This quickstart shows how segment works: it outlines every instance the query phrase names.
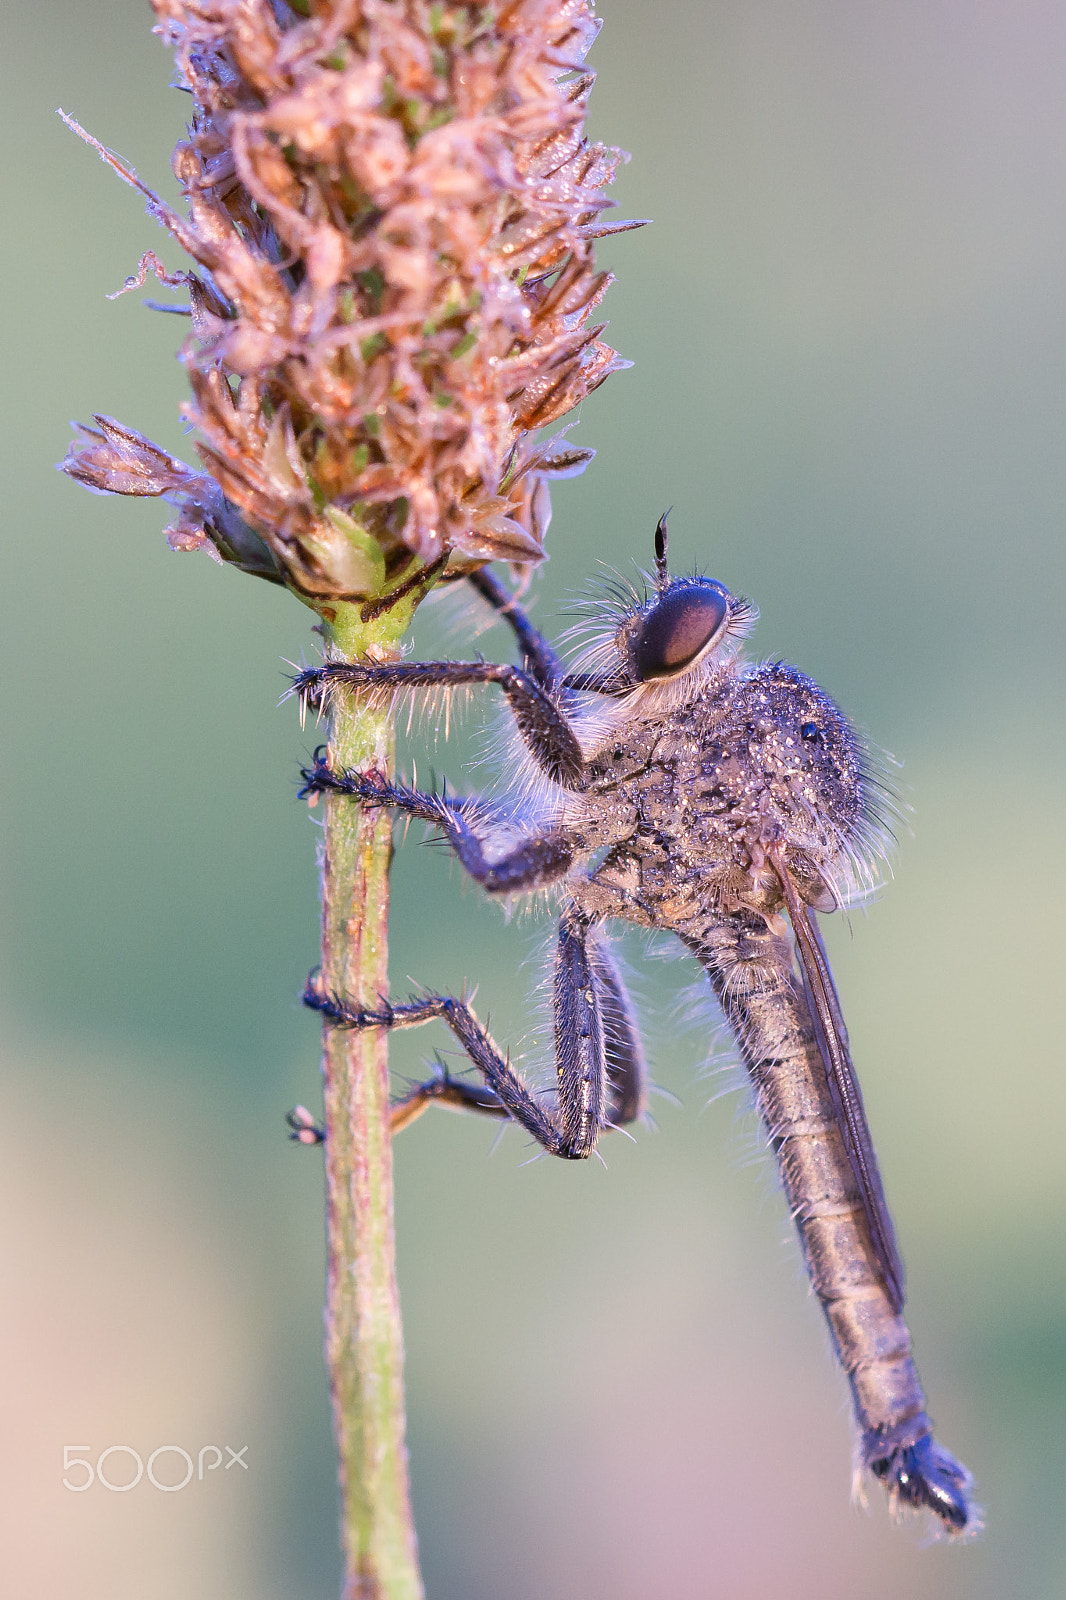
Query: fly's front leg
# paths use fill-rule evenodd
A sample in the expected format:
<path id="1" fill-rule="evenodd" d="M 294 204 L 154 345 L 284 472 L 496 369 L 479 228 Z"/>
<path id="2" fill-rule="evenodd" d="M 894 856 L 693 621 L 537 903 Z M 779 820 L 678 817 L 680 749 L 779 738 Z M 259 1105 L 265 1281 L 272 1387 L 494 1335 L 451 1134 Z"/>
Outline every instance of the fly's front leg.
<path id="1" fill-rule="evenodd" d="M 319 668 L 307 669 L 296 677 L 292 688 L 304 705 L 320 709 L 335 685 L 367 691 L 401 691 L 425 688 L 459 688 L 482 684 L 497 684 L 506 696 L 521 737 L 543 773 L 566 789 L 578 786 L 585 768 L 582 752 L 559 697 L 530 673 L 506 664 L 479 662 L 386 663 L 352 662 L 330 662 Z"/>
<path id="2" fill-rule="evenodd" d="M 531 676 L 543 687 L 550 690 L 556 689 L 562 682 L 564 674 L 562 665 L 554 650 L 504 584 L 486 567 L 468 575 L 468 580 L 472 585 L 510 627 L 522 652 L 525 665 Z"/>
<path id="3" fill-rule="evenodd" d="M 573 847 L 562 834 L 552 833 L 527 838 L 498 860 L 487 861 L 481 844 L 463 813 L 468 802 L 418 791 L 393 782 L 374 772 L 333 771 L 323 757 L 317 757 L 312 768 L 302 769 L 301 798 L 325 792 L 341 793 L 368 805 L 389 806 L 405 814 L 425 820 L 439 828 L 469 874 L 490 893 L 525 893 L 545 886 L 565 875 L 573 861 Z"/>
<path id="4" fill-rule="evenodd" d="M 468 575 L 468 580 L 510 626 L 523 653 L 524 664 L 529 673 L 567 709 L 574 703 L 573 690 L 618 696 L 628 691 L 634 684 L 623 675 L 613 674 L 609 677 L 594 673 L 568 674 L 554 649 L 536 627 L 505 586 L 485 567 Z"/>

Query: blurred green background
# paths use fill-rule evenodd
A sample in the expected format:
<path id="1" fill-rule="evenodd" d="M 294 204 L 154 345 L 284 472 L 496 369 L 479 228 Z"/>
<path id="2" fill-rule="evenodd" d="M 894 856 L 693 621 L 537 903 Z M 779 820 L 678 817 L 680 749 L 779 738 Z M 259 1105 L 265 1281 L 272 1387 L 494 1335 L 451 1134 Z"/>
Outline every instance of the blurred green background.
<path id="1" fill-rule="evenodd" d="M 1049 1600 L 1066 1592 L 1066 1191 L 1061 1027 L 1063 525 L 1066 511 L 1066 11 L 1047 0 L 834 0 L 606 1 L 591 129 L 634 153 L 616 188 L 622 215 L 652 215 L 654 227 L 606 245 L 612 341 L 637 364 L 585 404 L 578 437 L 600 451 L 585 479 L 561 486 L 535 610 L 550 626 L 599 561 L 630 571 L 667 503 L 676 566 L 697 562 L 762 606 L 755 650 L 801 663 L 901 760 L 915 825 L 884 898 L 829 936 L 910 1281 L 910 1321 L 939 1434 L 976 1472 L 989 1530 L 971 1546 L 924 1549 L 890 1524 L 877 1490 L 868 1516 L 849 1510 L 849 1410 L 771 1172 L 742 1103 L 706 1074 L 714 1015 L 681 1016 L 693 971 L 630 946 L 656 1077 L 683 1102 L 661 1101 L 659 1132 L 607 1143 L 607 1169 L 527 1161 L 523 1139 L 466 1119 L 429 1114 L 397 1144 L 399 1256 L 407 1335 L 413 1488 L 430 1600 L 759 1598 Z M 185 325 L 105 297 L 150 247 L 179 262 L 140 204 L 53 115 L 61 104 L 169 195 L 169 153 L 187 110 L 142 3 L 41 0 L 2 20 L 5 218 L 3 700 L 3 1262 L 0 1526 L 8 1595 L 120 1600 L 320 1600 L 337 1592 L 333 1468 L 321 1359 L 321 1174 L 316 1154 L 286 1144 L 281 1114 L 297 1099 L 317 1104 L 317 1027 L 295 999 L 316 947 L 315 826 L 294 798 L 296 764 L 316 740 L 278 700 L 286 659 L 311 655 L 307 613 L 287 597 L 164 547 L 158 506 L 93 499 L 54 473 L 71 418 L 109 411 L 187 456 L 176 414 L 184 382 L 171 356 Z M 523 1039 L 544 929 L 488 906 L 414 829 L 396 865 L 392 982 L 477 983 L 499 1039 Z M 220 1471 L 180 1494 L 64 1490 L 62 1448 L 248 1446 L 249 1471 Z M 435 763 L 460 783 L 482 705 Z M 437 1042 L 424 1033 L 403 1039 L 396 1068 L 412 1074 Z M 442 648 L 441 612 L 419 622 L 420 649 Z"/>

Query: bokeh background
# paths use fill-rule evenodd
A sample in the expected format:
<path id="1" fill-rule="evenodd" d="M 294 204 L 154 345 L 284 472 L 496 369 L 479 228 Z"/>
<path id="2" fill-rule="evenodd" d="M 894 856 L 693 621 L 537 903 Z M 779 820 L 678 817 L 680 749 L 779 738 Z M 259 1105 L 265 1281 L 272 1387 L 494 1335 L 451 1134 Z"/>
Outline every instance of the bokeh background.
<path id="1" fill-rule="evenodd" d="M 456 1116 L 428 1115 L 397 1144 L 399 1262 L 407 1332 L 413 1488 L 430 1600 L 764 1597 L 1051 1600 L 1066 1591 L 1066 1178 L 1064 1174 L 1062 609 L 1066 466 L 1066 14 L 1056 0 L 743 0 L 604 0 L 591 129 L 634 153 L 616 189 L 622 215 L 654 216 L 654 227 L 609 243 L 611 340 L 637 364 L 585 403 L 578 436 L 600 452 L 586 478 L 556 490 L 551 562 L 535 583 L 537 615 L 552 624 L 598 562 L 631 571 L 667 503 L 677 565 L 697 562 L 762 606 L 756 649 L 803 664 L 898 758 L 915 820 L 882 900 L 830 934 L 837 975 L 910 1276 L 910 1318 L 939 1433 L 976 1471 L 989 1528 L 965 1548 L 928 1548 L 891 1526 L 876 1490 L 868 1516 L 850 1509 L 847 1399 L 741 1096 L 716 1097 L 727 1058 L 708 1007 L 685 1007 L 693 971 L 628 945 L 662 1099 L 658 1130 L 608 1144 L 606 1169 L 527 1161 L 523 1139 Z M 3 120 L 3 828 L 0 1499 L 6 1594 L 96 1600 L 320 1600 L 337 1592 L 333 1467 L 321 1358 L 322 1228 L 319 1158 L 285 1142 L 282 1114 L 297 1099 L 317 1104 L 317 1027 L 295 999 L 317 944 L 313 822 L 294 798 L 296 765 L 315 739 L 278 700 L 286 660 L 311 655 L 307 614 L 290 598 L 163 546 L 159 506 L 93 499 L 54 473 L 71 417 L 109 411 L 182 453 L 177 321 L 106 299 L 149 246 L 179 262 L 142 207 L 53 116 L 61 104 L 169 195 L 169 153 L 186 111 L 144 5 L 127 0 L 41 0 L 3 12 Z M 524 1039 L 543 929 L 488 907 L 414 831 L 396 863 L 392 981 L 476 982 L 498 1038 Z M 63 1489 L 62 1447 L 248 1446 L 247 1464 L 176 1493 Z M 481 712 L 432 760 L 461 783 Z M 467 650 L 427 608 L 419 648 Z M 436 1042 L 423 1032 L 397 1048 L 397 1070 L 413 1074 Z"/>

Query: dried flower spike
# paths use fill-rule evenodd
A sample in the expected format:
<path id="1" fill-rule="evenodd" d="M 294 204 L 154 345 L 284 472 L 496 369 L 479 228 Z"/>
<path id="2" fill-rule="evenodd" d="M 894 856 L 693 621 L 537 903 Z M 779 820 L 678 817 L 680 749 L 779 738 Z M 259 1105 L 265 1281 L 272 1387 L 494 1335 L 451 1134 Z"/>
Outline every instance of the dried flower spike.
<path id="1" fill-rule="evenodd" d="M 123 494 L 163 494 L 181 507 L 169 540 L 176 549 L 209 548 L 222 560 L 289 586 L 328 616 L 333 602 L 419 594 L 420 581 L 497 559 L 525 565 L 542 560 L 550 510 L 548 481 L 581 472 L 594 453 L 556 437 L 535 443 L 533 433 L 563 417 L 623 363 L 591 319 L 612 278 L 594 265 L 594 239 L 639 223 L 604 224 L 605 192 L 624 153 L 586 140 L 582 124 L 594 75 L 581 65 L 599 26 L 586 0 L 519 0 L 500 9 L 398 0 L 153 0 L 160 34 L 175 49 L 180 85 L 192 94 L 193 117 L 173 161 L 190 213 L 182 219 L 70 119 L 194 259 L 192 271 L 168 278 L 147 252 L 134 288 L 148 269 L 188 288 L 193 332 L 182 353 L 194 395 L 183 416 L 198 432 L 206 479 L 108 418 L 74 442 L 63 469 L 90 487 Z"/>

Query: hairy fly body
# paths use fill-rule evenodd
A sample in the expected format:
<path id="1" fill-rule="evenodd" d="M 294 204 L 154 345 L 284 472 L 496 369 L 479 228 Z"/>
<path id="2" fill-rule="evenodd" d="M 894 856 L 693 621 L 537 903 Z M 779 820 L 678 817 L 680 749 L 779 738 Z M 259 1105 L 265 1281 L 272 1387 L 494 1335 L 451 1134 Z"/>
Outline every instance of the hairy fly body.
<path id="1" fill-rule="evenodd" d="M 522 668 L 481 662 L 327 664 L 300 674 L 295 689 L 314 708 L 343 686 L 372 694 L 496 683 L 506 697 L 536 780 L 536 826 L 518 814 L 502 847 L 500 814 L 479 800 L 419 792 L 374 771 L 334 771 L 323 758 L 304 774 L 306 794 L 333 793 L 423 819 L 439 829 L 466 869 L 489 893 L 510 896 L 552 887 L 562 902 L 554 969 L 556 1088 L 552 1105 L 533 1092 L 490 1037 L 465 999 L 439 994 L 363 1010 L 311 981 L 304 999 L 331 1023 L 345 1028 L 404 1027 L 439 1019 L 449 1027 L 484 1080 L 477 1084 L 440 1072 L 394 1105 L 394 1130 L 435 1101 L 518 1121 L 546 1151 L 570 1159 L 589 1157 L 603 1131 L 641 1117 L 645 1103 L 645 1061 L 625 988 L 600 929 L 612 918 L 676 934 L 706 973 L 737 1041 L 777 1163 L 811 1278 L 852 1393 L 862 1466 L 884 1481 L 894 1507 L 927 1508 L 949 1534 L 974 1527 L 969 1473 L 934 1440 L 903 1317 L 904 1275 L 816 915 L 840 907 L 879 849 L 877 783 L 860 741 L 831 699 L 793 666 L 743 664 L 739 648 L 757 617 L 754 607 L 709 579 L 668 577 L 665 517 L 656 531 L 656 566 L 649 593 L 624 602 L 572 674 L 503 586 L 484 570 L 470 580 L 511 625 L 524 658 Z"/>

